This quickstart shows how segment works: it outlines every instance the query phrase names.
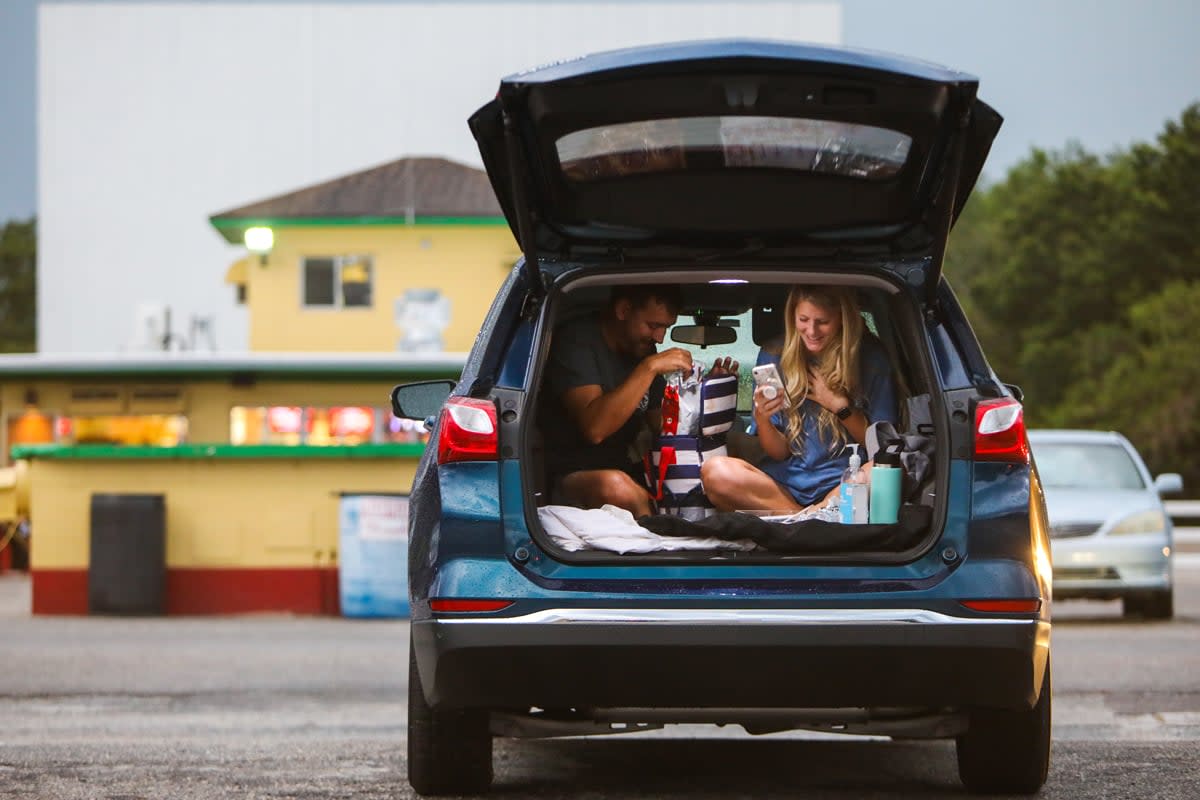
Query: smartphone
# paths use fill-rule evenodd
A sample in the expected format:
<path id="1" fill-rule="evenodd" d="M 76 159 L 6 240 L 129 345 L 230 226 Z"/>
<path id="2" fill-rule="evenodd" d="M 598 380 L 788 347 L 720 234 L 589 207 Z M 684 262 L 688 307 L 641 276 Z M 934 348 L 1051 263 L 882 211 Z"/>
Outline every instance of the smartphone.
<path id="1" fill-rule="evenodd" d="M 759 365 L 752 368 L 752 374 L 756 387 L 770 387 L 772 389 L 764 392 L 768 399 L 772 399 L 777 394 L 783 392 L 784 387 L 777 368 L 775 364 L 771 363 Z"/>

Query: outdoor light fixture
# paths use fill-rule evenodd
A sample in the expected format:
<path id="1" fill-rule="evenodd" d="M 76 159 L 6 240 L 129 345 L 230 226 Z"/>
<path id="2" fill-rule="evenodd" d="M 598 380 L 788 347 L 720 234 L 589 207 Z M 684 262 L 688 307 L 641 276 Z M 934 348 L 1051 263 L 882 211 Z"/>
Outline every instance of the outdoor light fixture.
<path id="1" fill-rule="evenodd" d="M 268 227 L 249 227 L 244 234 L 244 243 L 249 251 L 260 255 L 260 265 L 266 266 L 267 257 L 273 246 L 273 230 Z"/>

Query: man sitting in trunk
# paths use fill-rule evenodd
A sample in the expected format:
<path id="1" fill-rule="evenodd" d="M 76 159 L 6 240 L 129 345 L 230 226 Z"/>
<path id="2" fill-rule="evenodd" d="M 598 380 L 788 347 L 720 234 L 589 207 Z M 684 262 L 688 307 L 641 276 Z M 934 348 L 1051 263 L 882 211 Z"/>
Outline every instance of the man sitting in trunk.
<path id="1" fill-rule="evenodd" d="M 667 373 L 692 369 L 692 355 L 677 346 L 658 352 L 668 328 L 675 323 L 681 303 L 678 286 L 634 285 L 615 288 L 606 308 L 599 315 L 570 322 L 554 332 L 540 422 L 544 437 L 546 468 L 551 481 L 553 501 L 593 509 L 609 503 L 629 510 L 636 517 L 651 513 L 651 503 L 637 446 L 642 430 L 656 435 L 661 425 L 660 407 Z M 713 371 L 737 371 L 736 363 L 727 358 L 719 360 Z"/>

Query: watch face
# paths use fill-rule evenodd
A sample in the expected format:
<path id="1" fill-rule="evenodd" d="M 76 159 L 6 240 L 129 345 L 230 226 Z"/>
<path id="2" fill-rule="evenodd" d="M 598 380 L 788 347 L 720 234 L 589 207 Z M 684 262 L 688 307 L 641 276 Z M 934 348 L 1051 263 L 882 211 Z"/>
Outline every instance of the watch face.
<path id="1" fill-rule="evenodd" d="M 842 420 L 848 419 L 852 415 L 854 410 L 853 405 L 848 405 L 836 412 L 836 416 Z"/>

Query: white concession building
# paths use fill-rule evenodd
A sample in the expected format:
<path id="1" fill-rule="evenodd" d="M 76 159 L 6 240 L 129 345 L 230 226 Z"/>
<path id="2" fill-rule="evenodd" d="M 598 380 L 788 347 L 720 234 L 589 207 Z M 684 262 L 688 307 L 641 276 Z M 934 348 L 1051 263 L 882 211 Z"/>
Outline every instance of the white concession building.
<path id="1" fill-rule="evenodd" d="M 247 320 L 222 276 L 239 251 L 214 232 L 206 217 L 212 213 L 410 155 L 442 156 L 476 166 L 481 163 L 466 124 L 467 116 L 494 94 L 500 77 L 538 64 L 595 51 L 663 41 L 744 36 L 840 44 L 843 20 L 838 2 L 667 0 L 505 2 L 482 0 L 328 2 L 139 2 L 41 0 L 38 30 L 38 214 L 39 224 L 38 345 L 41 352 L 110 352 L 146 346 L 146 325 L 162 323 L 162 310 L 170 308 L 171 328 L 195 349 L 245 350 Z"/>

